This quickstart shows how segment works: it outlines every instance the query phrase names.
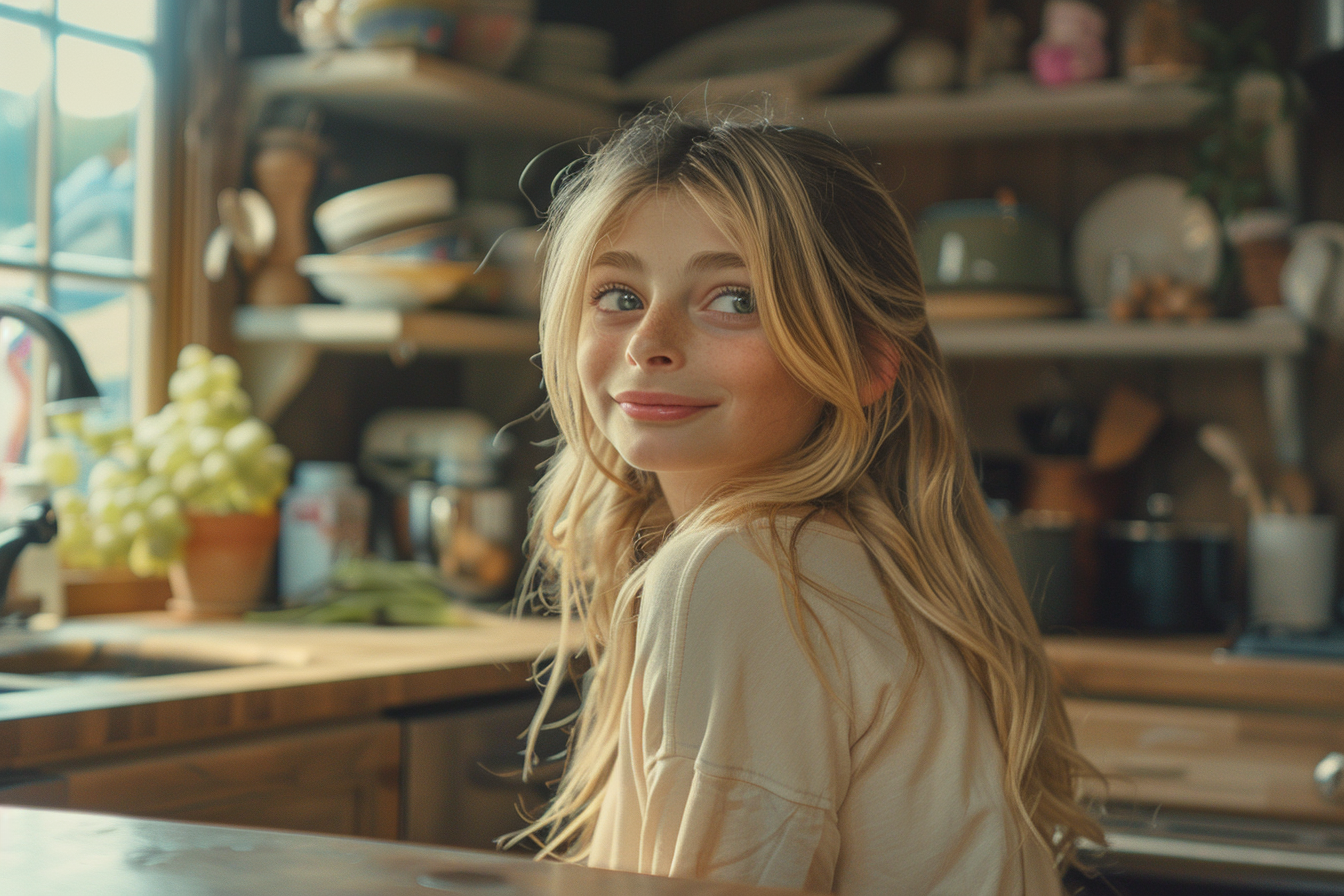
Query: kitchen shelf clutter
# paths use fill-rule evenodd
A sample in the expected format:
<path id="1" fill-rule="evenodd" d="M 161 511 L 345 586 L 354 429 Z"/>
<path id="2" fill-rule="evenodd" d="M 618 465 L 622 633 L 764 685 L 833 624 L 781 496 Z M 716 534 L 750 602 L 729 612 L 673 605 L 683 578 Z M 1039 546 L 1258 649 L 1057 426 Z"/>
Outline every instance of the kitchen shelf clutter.
<path id="1" fill-rule="evenodd" d="M 323 108 L 369 121 L 468 142 L 507 139 L 557 141 L 597 133 L 616 124 L 619 110 L 603 103 L 567 97 L 408 48 L 333 51 L 268 57 L 249 61 L 243 73 L 247 120 L 256 122 L 268 102 L 281 97 L 303 97 Z M 1051 88 L 1020 80 L 985 89 L 927 94 L 836 95 L 802 103 L 784 111 L 789 117 L 857 143 L 878 143 L 1175 130 L 1185 127 L 1208 99 L 1199 89 L 1179 84 L 1137 85 L 1118 78 Z M 935 328 L 948 357 L 1198 358 L 1252 358 L 1264 361 L 1267 399 L 1279 458 L 1290 461 L 1301 456 L 1301 424 L 1297 414 L 1297 360 L 1308 346 L 1307 329 L 1287 317 L 1268 320 L 1216 321 L 1193 325 L 1070 320 L 951 322 Z M 312 372 L 319 351 L 389 351 L 402 360 L 418 352 L 461 354 L 526 354 L 536 350 L 536 322 L 432 310 L 415 311 L 314 305 L 282 308 L 241 307 L 233 325 L 243 352 L 250 387 L 264 415 L 276 415 Z M 1238 95 L 1242 113 L 1271 121 L 1281 101 L 1279 81 L 1269 76 L 1245 79 Z"/>

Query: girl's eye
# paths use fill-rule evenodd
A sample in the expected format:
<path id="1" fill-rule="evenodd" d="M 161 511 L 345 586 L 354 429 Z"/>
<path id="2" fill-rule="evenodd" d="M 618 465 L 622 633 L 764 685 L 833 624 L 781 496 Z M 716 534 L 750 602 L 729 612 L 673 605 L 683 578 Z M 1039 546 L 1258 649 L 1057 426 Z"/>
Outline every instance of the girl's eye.
<path id="1" fill-rule="evenodd" d="M 748 315 L 756 312 L 756 301 L 750 290 L 738 288 L 726 290 L 715 297 L 708 306 L 709 310 L 730 314 L 741 315 Z"/>
<path id="2" fill-rule="evenodd" d="M 628 289 L 621 287 L 608 287 L 598 292 L 593 301 L 594 305 L 600 310 L 618 312 L 638 310 L 642 307 L 642 302 L 638 296 Z"/>

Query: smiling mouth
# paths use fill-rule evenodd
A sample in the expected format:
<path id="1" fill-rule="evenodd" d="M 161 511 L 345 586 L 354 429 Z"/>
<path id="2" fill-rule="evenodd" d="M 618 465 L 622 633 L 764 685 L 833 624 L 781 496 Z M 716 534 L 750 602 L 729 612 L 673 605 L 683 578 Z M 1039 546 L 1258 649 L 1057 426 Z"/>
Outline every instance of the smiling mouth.
<path id="1" fill-rule="evenodd" d="M 665 393 L 622 392 L 612 397 L 628 417 L 635 420 L 656 422 L 681 420 L 695 415 L 717 405 L 702 400 Z"/>

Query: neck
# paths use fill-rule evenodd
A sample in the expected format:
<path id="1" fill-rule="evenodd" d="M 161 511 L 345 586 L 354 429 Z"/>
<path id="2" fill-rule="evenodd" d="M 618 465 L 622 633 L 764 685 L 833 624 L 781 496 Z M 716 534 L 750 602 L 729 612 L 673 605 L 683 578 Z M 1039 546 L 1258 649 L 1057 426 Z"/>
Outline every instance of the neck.
<path id="1" fill-rule="evenodd" d="M 660 487 L 674 520 L 678 521 L 698 507 L 713 486 L 692 473 L 663 472 L 656 474 Z"/>

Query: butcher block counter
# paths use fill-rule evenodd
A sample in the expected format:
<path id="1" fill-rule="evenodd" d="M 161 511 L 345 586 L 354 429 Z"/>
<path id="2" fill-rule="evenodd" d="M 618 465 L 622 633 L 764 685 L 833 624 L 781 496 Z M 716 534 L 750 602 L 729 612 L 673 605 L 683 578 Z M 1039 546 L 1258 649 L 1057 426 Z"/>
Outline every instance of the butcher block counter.
<path id="1" fill-rule="evenodd" d="M 241 623 L 183 624 L 157 613 L 69 622 L 53 633 L 63 639 L 122 641 L 244 664 L 208 671 L 0 693 L 0 803 L 40 804 L 160 817 L 396 837 L 401 809 L 401 730 L 393 713 L 407 707 L 535 693 L 529 681 L 533 660 L 558 642 L 558 622 L 479 612 L 466 627 L 438 629 L 353 626 L 282 626 Z M 1111 802 L 1344 825 L 1344 803 L 1324 795 L 1312 775 L 1323 758 L 1344 748 L 1344 663 L 1243 657 L 1229 654 L 1217 638 L 1155 639 L 1055 636 L 1046 642 L 1082 750 L 1107 778 L 1087 785 L 1090 792 Z M 29 785 L 20 798 L 3 777 Z M 44 776 L 50 776 L 50 796 L 42 796 Z"/>
<path id="2" fill-rule="evenodd" d="M 797 892 L 735 885 L 678 880 L 608 871 L 481 852 L 315 835 L 123 818 L 115 816 L 0 806 L 0 878 L 5 896 L 49 896 L 53 894 L 115 894 L 119 896 L 157 896 L 161 894 L 195 894 L 199 896 L 255 896 L 273 893 L 376 896 L 401 896 L 449 892 L 467 896 L 562 896 L 580 893 L 590 896 L 759 896 Z"/>
<path id="3" fill-rule="evenodd" d="M 73 683 L 37 690 L 0 692 L 0 769 L 29 767 L 202 740 L 378 714 L 397 707 L 529 689 L 532 661 L 558 643 L 559 625 L 553 620 L 467 611 L 468 625 L 443 628 L 401 628 L 370 626 L 287 626 L 241 622 L 183 623 L 155 613 L 73 619 L 49 634 L 53 641 L 134 644 L 148 655 L 197 656 L 226 668 L 180 674 Z"/>

